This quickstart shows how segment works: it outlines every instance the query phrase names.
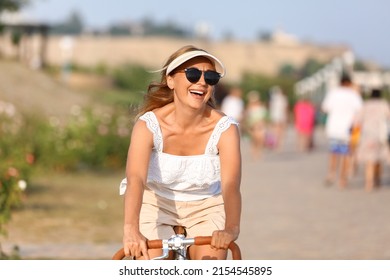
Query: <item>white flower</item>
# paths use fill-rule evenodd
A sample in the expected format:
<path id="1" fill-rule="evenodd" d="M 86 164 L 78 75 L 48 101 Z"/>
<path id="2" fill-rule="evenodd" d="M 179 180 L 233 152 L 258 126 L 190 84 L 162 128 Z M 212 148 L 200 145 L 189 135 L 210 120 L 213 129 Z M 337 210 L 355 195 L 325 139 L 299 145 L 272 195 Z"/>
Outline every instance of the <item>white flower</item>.
<path id="1" fill-rule="evenodd" d="M 6 116 L 11 118 L 11 117 L 15 116 L 16 111 L 15 106 L 11 103 L 0 101 L 0 114 L 4 113 Z"/>
<path id="2" fill-rule="evenodd" d="M 27 186 L 27 182 L 24 180 L 19 180 L 18 183 L 18 187 L 23 191 L 25 190 Z"/>

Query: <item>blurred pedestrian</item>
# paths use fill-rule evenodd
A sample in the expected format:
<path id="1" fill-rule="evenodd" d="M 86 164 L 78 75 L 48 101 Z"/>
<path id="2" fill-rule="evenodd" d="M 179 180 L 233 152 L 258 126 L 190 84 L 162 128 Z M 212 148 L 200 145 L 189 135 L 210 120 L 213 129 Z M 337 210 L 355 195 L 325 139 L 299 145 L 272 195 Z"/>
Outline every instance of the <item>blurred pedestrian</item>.
<path id="1" fill-rule="evenodd" d="M 228 88 L 225 84 L 222 83 L 218 83 L 218 84 L 213 87 L 215 87 L 214 92 L 214 97 L 216 108 L 216 109 L 221 110 L 222 101 L 228 94 L 229 93 Z"/>
<path id="2" fill-rule="evenodd" d="M 236 86 L 236 87 L 231 88 L 227 96 L 222 100 L 221 109 L 222 112 L 236 120 L 239 124 L 242 121 L 244 112 L 244 105 L 242 89 L 240 87 Z"/>
<path id="3" fill-rule="evenodd" d="M 251 155 L 253 159 L 260 159 L 261 155 L 265 142 L 266 128 L 267 109 L 265 105 L 260 98 L 260 93 L 256 91 L 250 91 L 247 96 L 248 100 L 245 111 L 245 126 L 247 130 L 250 137 L 251 147 Z"/>
<path id="4" fill-rule="evenodd" d="M 362 109 L 358 115 L 356 121 L 360 128 L 360 140 L 357 149 L 357 158 L 358 162 L 364 164 L 365 168 L 365 190 L 369 192 L 380 185 L 381 176 L 383 163 L 389 163 L 389 146 L 388 142 L 390 117 L 390 108 L 387 100 L 383 99 L 380 89 L 373 89 L 368 100 L 364 101 Z"/>
<path id="5" fill-rule="evenodd" d="M 305 152 L 310 151 L 313 146 L 313 135 L 315 124 L 316 109 L 314 105 L 308 97 L 307 95 L 302 95 L 304 96 L 300 96 L 298 100 L 294 106 L 294 120 L 297 137 L 297 146 L 299 151 Z"/>
<path id="6" fill-rule="evenodd" d="M 272 135 L 274 139 L 274 148 L 279 151 L 283 145 L 288 118 L 288 100 L 285 94 L 279 86 L 273 86 L 270 91 L 269 112 L 270 119 L 272 126 Z"/>
<path id="7" fill-rule="evenodd" d="M 326 179 L 326 184 L 328 185 L 333 184 L 338 174 L 338 183 L 341 188 L 347 187 L 348 179 L 350 148 L 349 149 L 350 137 L 350 132 L 357 114 L 362 107 L 363 103 L 362 97 L 356 90 L 349 75 L 343 74 L 340 80 L 340 86 L 337 87 L 328 92 L 321 105 L 323 111 L 327 114 L 325 130 L 329 143 L 329 152 L 328 171 Z"/>

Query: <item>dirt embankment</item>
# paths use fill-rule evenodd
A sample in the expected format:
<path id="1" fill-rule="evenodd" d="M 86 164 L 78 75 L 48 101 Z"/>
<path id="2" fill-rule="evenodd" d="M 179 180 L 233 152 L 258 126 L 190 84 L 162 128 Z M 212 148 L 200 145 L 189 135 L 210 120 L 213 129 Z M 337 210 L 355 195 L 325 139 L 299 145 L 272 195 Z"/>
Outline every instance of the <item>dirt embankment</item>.
<path id="1" fill-rule="evenodd" d="M 6 102 L 11 102 L 19 111 L 26 112 L 41 113 L 48 116 L 55 116 L 61 118 L 65 118 L 69 115 L 71 108 L 75 105 L 84 106 L 88 104 L 90 100 L 88 95 L 70 88 L 64 84 L 42 71 L 35 71 L 17 62 L 5 60 L 0 60 L 0 100 Z"/>

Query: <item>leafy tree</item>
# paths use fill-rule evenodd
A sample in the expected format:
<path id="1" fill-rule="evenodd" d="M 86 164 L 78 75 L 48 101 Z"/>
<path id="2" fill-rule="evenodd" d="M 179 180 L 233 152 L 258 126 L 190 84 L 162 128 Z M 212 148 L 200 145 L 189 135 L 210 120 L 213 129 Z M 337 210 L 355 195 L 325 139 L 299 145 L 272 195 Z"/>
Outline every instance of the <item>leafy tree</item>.
<path id="1" fill-rule="evenodd" d="M 182 38 L 185 37 L 190 37 L 190 33 L 173 22 L 169 21 L 163 24 L 157 24 L 152 20 L 148 18 L 146 18 L 141 22 L 141 26 L 143 30 L 144 35 L 147 36 L 156 35 L 160 35 L 176 37 Z"/>
<path id="2" fill-rule="evenodd" d="M 356 61 L 355 65 L 354 66 L 354 70 L 359 71 L 366 71 L 368 70 L 364 62 L 362 61 Z"/>
<path id="3" fill-rule="evenodd" d="M 140 93 L 141 92 L 145 92 L 150 81 L 150 80 L 154 78 L 154 75 L 148 72 L 144 67 L 139 65 L 125 64 L 118 68 L 114 71 L 113 76 L 114 83 L 118 88 L 128 90 L 132 92 Z"/>
<path id="4" fill-rule="evenodd" d="M 28 2 L 28 0 L 0 0 L 0 14 L 4 11 L 18 11 L 22 6 L 27 4 Z M 3 28 L 2 22 L 0 20 L 0 32 L 2 32 Z"/>
<path id="5" fill-rule="evenodd" d="M 15 11 L 19 10 L 22 6 L 28 3 L 28 0 L 1 0 L 0 3 L 0 12 L 5 11 Z"/>
<path id="6" fill-rule="evenodd" d="M 288 78 L 288 77 L 293 78 L 297 77 L 298 72 L 297 69 L 291 64 L 287 63 L 283 65 L 282 65 L 279 70 L 279 74 L 280 76 Z"/>
<path id="7" fill-rule="evenodd" d="M 272 33 L 268 31 L 262 31 L 258 32 L 258 33 L 257 37 L 259 41 L 270 42 L 272 38 Z"/>
<path id="8" fill-rule="evenodd" d="M 269 95 L 271 87 L 277 85 L 281 87 L 288 97 L 290 104 L 294 103 L 294 92 L 293 90 L 296 80 L 289 77 L 277 76 L 272 77 L 261 75 L 263 74 L 251 73 L 248 72 L 243 74 L 241 82 L 241 86 L 246 94 L 248 92 L 251 90 L 256 90 L 260 92 L 260 97 L 264 102 L 268 102 L 270 95 Z"/>
<path id="9" fill-rule="evenodd" d="M 125 25 L 116 24 L 118 25 L 113 25 L 109 27 L 109 31 L 108 29 L 109 34 L 116 36 L 127 36 L 131 35 L 131 32 L 129 27 Z"/>
<path id="10" fill-rule="evenodd" d="M 74 11 L 70 13 L 70 15 L 64 21 L 60 23 L 55 25 L 51 28 L 51 32 L 55 34 L 63 34 L 74 35 L 82 33 L 82 32 L 84 28 L 84 24 L 83 19 L 81 15 L 78 11 Z"/>
<path id="11" fill-rule="evenodd" d="M 302 78 L 305 77 L 309 76 L 313 74 L 324 66 L 324 65 L 325 64 L 321 63 L 315 59 L 311 58 L 309 58 L 306 62 L 301 69 L 301 71 L 300 75 Z"/>

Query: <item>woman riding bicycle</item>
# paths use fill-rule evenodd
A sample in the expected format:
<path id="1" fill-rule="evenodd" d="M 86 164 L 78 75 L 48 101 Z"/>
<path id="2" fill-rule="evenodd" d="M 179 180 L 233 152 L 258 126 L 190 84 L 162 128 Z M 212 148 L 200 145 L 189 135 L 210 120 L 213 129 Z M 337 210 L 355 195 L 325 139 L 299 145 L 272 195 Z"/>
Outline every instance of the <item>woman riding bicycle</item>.
<path id="1" fill-rule="evenodd" d="M 123 242 L 125 256 L 130 255 L 139 259 L 150 259 L 161 254 L 161 250 L 147 250 L 146 240 L 165 239 L 175 234 L 172 227 L 178 225 L 186 227 L 188 237 L 212 235 L 211 245 L 193 246 L 189 248 L 190 259 L 226 259 L 228 245 L 238 238 L 240 229 L 241 201 L 240 185 L 241 179 L 241 165 L 240 136 L 237 122 L 215 109 L 213 98 L 214 87 L 225 73 L 225 68 L 219 59 L 205 51 L 192 46 L 185 46 L 171 55 L 161 71 L 161 82 L 150 83 L 144 102 L 138 114 L 132 133 L 128 153 L 126 171 L 126 188 L 124 200 L 124 233 Z"/>

